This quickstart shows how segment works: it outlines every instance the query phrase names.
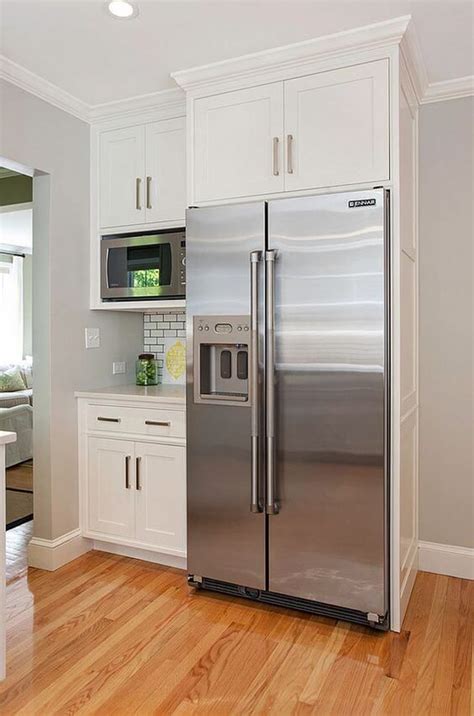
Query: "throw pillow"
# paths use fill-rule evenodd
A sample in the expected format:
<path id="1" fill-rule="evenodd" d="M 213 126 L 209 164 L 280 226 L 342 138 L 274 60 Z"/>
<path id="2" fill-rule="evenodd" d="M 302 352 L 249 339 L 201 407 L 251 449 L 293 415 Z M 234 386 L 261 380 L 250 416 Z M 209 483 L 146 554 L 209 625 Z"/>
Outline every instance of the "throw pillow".
<path id="1" fill-rule="evenodd" d="M 13 367 L 3 372 L 0 372 L 0 392 L 12 392 L 21 390 L 25 390 L 25 384 L 22 378 L 20 371 L 17 367 Z"/>

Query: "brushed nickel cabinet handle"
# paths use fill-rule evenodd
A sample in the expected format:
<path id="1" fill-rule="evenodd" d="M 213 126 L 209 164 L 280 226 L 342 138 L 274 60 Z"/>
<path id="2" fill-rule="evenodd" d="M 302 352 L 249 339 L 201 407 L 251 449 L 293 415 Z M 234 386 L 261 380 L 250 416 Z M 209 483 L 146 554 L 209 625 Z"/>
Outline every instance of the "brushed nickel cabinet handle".
<path id="1" fill-rule="evenodd" d="M 140 199 L 141 191 L 141 178 L 137 177 L 136 180 L 136 210 L 140 210 L 142 209 L 141 204 L 141 197 Z"/>
<path id="2" fill-rule="evenodd" d="M 131 458 L 132 457 L 128 455 L 126 456 L 125 457 L 125 487 L 126 489 L 130 489 L 129 468 L 129 462 Z"/>
<path id="3" fill-rule="evenodd" d="M 288 174 L 293 174 L 294 169 L 293 168 L 293 135 L 288 133 L 287 138 L 287 170 Z"/>
<path id="4" fill-rule="evenodd" d="M 273 141 L 273 175 L 275 176 L 279 176 L 279 138 L 274 136 Z"/>
<path id="5" fill-rule="evenodd" d="M 146 180 L 146 208 L 148 209 L 152 209 L 151 200 L 151 185 L 152 177 L 147 175 Z"/>
<path id="6" fill-rule="evenodd" d="M 97 419 L 97 421 L 107 422 L 116 423 L 120 423 L 122 419 L 118 418 L 106 417 L 98 416 Z"/>
<path id="7" fill-rule="evenodd" d="M 157 426 L 170 427 L 171 423 L 170 421 L 161 421 L 145 420 L 145 425 Z"/>
<path id="8" fill-rule="evenodd" d="M 141 457 L 136 457 L 136 489 L 141 491 L 142 487 L 140 481 L 140 471 Z"/>

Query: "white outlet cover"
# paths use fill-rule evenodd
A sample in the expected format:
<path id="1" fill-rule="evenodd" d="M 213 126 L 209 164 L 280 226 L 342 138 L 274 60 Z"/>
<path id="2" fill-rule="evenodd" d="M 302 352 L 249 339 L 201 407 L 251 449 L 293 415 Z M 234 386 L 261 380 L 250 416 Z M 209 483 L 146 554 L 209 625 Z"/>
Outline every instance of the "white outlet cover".
<path id="1" fill-rule="evenodd" d="M 86 349 L 96 348 L 100 347 L 100 328 L 85 328 L 85 341 Z"/>

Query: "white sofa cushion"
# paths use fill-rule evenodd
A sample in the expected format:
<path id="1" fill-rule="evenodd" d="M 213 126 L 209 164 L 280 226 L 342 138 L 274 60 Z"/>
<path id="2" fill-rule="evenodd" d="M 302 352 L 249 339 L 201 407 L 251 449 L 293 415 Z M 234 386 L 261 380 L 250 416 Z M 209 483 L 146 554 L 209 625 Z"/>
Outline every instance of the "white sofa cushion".
<path id="1" fill-rule="evenodd" d="M 0 392 L 0 408 L 9 408 L 20 405 L 32 405 L 32 396 L 33 392 L 32 389 L 26 389 L 10 392 Z"/>

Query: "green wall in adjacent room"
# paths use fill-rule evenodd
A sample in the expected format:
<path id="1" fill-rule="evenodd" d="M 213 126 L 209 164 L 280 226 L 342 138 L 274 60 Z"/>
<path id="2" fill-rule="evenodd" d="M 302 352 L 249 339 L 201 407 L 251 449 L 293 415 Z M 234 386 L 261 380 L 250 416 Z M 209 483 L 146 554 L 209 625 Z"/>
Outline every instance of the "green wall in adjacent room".
<path id="1" fill-rule="evenodd" d="M 19 175 L 0 178 L 0 206 L 13 205 L 13 204 L 31 202 L 32 200 L 32 178 L 28 176 Z"/>

